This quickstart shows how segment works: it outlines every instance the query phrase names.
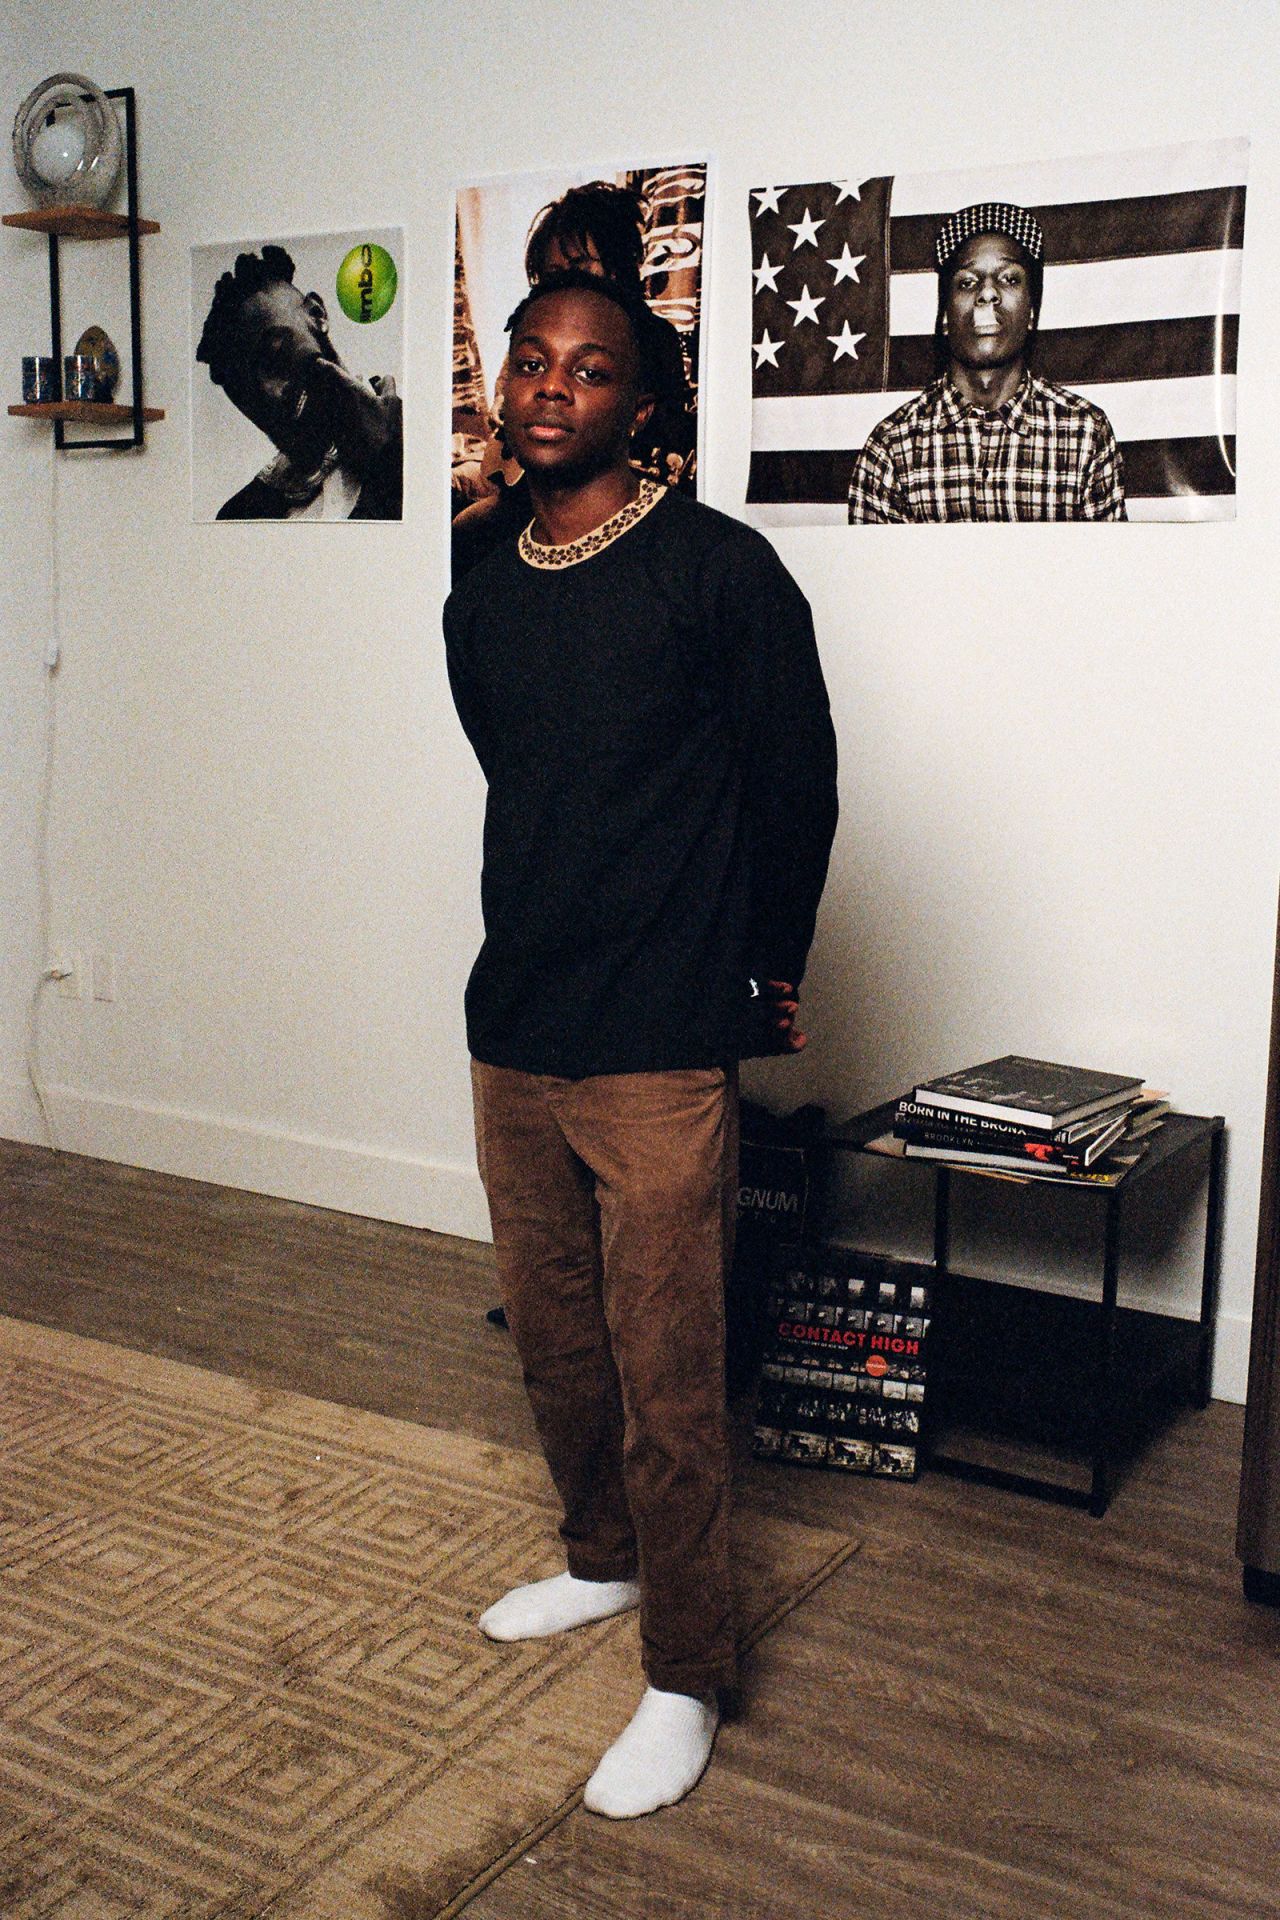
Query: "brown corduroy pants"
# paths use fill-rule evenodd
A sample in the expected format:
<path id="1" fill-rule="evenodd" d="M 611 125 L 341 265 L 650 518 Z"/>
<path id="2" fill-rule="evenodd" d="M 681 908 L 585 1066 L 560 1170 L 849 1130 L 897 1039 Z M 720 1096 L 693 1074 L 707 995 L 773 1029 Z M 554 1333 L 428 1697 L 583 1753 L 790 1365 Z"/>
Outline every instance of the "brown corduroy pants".
<path id="1" fill-rule="evenodd" d="M 724 1271 L 730 1250 L 737 1171 L 737 1076 L 718 1069 L 594 1076 L 577 1082 L 472 1063 L 478 1157 L 490 1209 L 501 1291 L 544 1453 L 564 1508 L 562 1531 L 570 1573 L 591 1580 L 639 1579 L 643 1672 L 652 1686 L 699 1695 L 734 1686 L 735 1652 L 728 1568 L 729 1477 L 724 1384 Z"/>

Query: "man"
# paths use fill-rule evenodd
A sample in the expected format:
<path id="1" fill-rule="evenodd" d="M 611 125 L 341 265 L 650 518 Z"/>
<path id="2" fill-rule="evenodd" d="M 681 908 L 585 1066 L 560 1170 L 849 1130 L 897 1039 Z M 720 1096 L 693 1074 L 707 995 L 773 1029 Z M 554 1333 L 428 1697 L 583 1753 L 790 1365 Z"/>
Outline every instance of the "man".
<path id="1" fill-rule="evenodd" d="M 531 524 L 467 575 L 445 605 L 447 660 L 458 712 L 488 780 L 482 889 L 486 939 L 466 990 L 479 1163 L 489 1202 L 501 1290 L 545 1454 L 563 1506 L 567 1572 L 512 1590 L 481 1616 L 482 1630 L 500 1641 L 542 1636 L 639 1606 L 646 1690 L 635 1717 L 592 1774 L 584 1801 L 593 1812 L 628 1818 L 680 1799 L 700 1778 L 736 1668 L 728 1577 L 723 1278 L 736 1184 L 736 1063 L 743 1053 L 796 1050 L 795 1005 L 835 827 L 835 743 L 807 604 L 765 540 L 732 520 L 635 474 L 627 445 L 653 403 L 644 308 L 625 288 L 574 270 L 544 278 L 512 315 L 505 420 L 533 502 Z"/>
<path id="2" fill-rule="evenodd" d="M 537 214 L 526 241 L 525 270 L 530 286 L 538 284 L 551 272 L 577 267 L 624 285 L 649 302 L 666 287 L 667 276 L 648 277 L 642 289 L 641 270 L 645 259 L 644 206 L 636 190 L 599 179 L 571 188 Z M 693 491 L 695 480 L 696 415 L 678 328 L 650 306 L 650 353 L 655 387 L 654 406 L 642 434 L 632 441 L 631 460 L 649 477 Z"/>
<path id="3" fill-rule="evenodd" d="M 874 427 L 855 464 L 849 502 L 850 522 L 931 522 L 955 520 L 1125 520 L 1121 456 L 1104 412 L 1078 395 L 1038 377 L 1028 364 L 1041 306 L 1044 248 L 1042 229 L 1032 214 L 1009 203 L 980 203 L 948 216 L 936 236 L 934 254 L 939 280 L 937 339 L 945 370 L 933 383 Z"/>
<path id="4" fill-rule="evenodd" d="M 536 214 L 526 240 L 524 267 L 530 287 L 551 275 L 571 268 L 616 282 L 639 300 L 644 298 L 640 273 L 644 254 L 642 201 L 634 190 L 599 179 L 571 188 Z M 692 492 L 696 484 L 696 413 L 679 332 L 669 321 L 649 308 L 647 350 L 655 386 L 654 403 L 641 434 L 633 439 L 629 457 L 637 470 Z M 484 491 L 454 515 L 451 532 L 451 577 L 455 583 L 504 539 L 512 538 L 528 521 L 532 510 L 524 477 L 505 439 L 500 419 L 506 368 L 499 372 L 496 395 L 497 429 L 480 463 Z"/>
<path id="5" fill-rule="evenodd" d="M 265 434 L 278 450 L 275 459 L 219 509 L 217 519 L 399 519 L 402 499 L 402 408 L 392 380 L 375 376 L 366 383 L 346 370 L 330 338 L 325 304 L 317 292 L 301 293 L 293 283 L 295 264 L 285 249 L 267 244 L 260 253 L 238 254 L 233 270 L 219 277 L 196 356 L 239 411 Z"/>

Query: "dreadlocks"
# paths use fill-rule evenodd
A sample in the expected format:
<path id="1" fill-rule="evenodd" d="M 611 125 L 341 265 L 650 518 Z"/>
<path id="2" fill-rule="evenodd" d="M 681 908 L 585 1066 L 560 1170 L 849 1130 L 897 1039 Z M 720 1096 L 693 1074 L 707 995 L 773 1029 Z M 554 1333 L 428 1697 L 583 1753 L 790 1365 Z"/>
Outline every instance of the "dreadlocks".
<path id="1" fill-rule="evenodd" d="M 211 305 L 196 353 L 197 361 L 208 364 L 213 383 L 224 387 L 229 366 L 235 355 L 235 329 L 240 312 L 246 302 L 264 288 L 277 283 L 293 284 L 295 262 L 282 247 L 268 243 L 259 254 L 248 252 L 238 254 L 232 271 L 222 274 L 216 284 Z"/>

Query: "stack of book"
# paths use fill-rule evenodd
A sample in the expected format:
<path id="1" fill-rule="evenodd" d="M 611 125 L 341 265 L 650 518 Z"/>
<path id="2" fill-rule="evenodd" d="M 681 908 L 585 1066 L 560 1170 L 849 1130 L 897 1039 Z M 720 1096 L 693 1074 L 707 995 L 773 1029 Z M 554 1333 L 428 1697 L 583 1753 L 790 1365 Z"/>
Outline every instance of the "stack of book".
<path id="1" fill-rule="evenodd" d="M 934 1268 L 835 1246 L 809 1248 L 772 1286 L 768 1301 L 768 1325 L 752 1449 L 757 1457 L 904 1479 L 915 1478 L 923 1419 Z"/>
<path id="2" fill-rule="evenodd" d="M 897 1103 L 891 1135 L 904 1156 L 1037 1177 L 1113 1186 L 1143 1154 L 1170 1104 L 1164 1096 L 1145 1090 L 1141 1079 L 1010 1055 L 923 1083 Z"/>

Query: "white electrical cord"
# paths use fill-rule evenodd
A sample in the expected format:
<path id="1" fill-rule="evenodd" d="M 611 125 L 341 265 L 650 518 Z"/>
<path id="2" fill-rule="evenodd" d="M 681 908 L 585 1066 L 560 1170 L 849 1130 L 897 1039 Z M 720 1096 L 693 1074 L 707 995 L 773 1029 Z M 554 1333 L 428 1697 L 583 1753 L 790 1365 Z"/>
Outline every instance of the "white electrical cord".
<path id="1" fill-rule="evenodd" d="M 57 1152 L 59 1144 L 40 1067 L 40 1010 L 45 987 L 52 981 L 66 977 L 66 970 L 50 965 L 51 889 L 49 845 L 56 747 L 57 681 L 61 642 L 58 530 L 59 454 L 50 435 L 49 583 L 47 636 L 43 656 L 45 703 L 44 752 L 39 792 L 36 843 L 39 969 L 31 994 L 28 1012 L 27 1071 L 51 1148 Z"/>

